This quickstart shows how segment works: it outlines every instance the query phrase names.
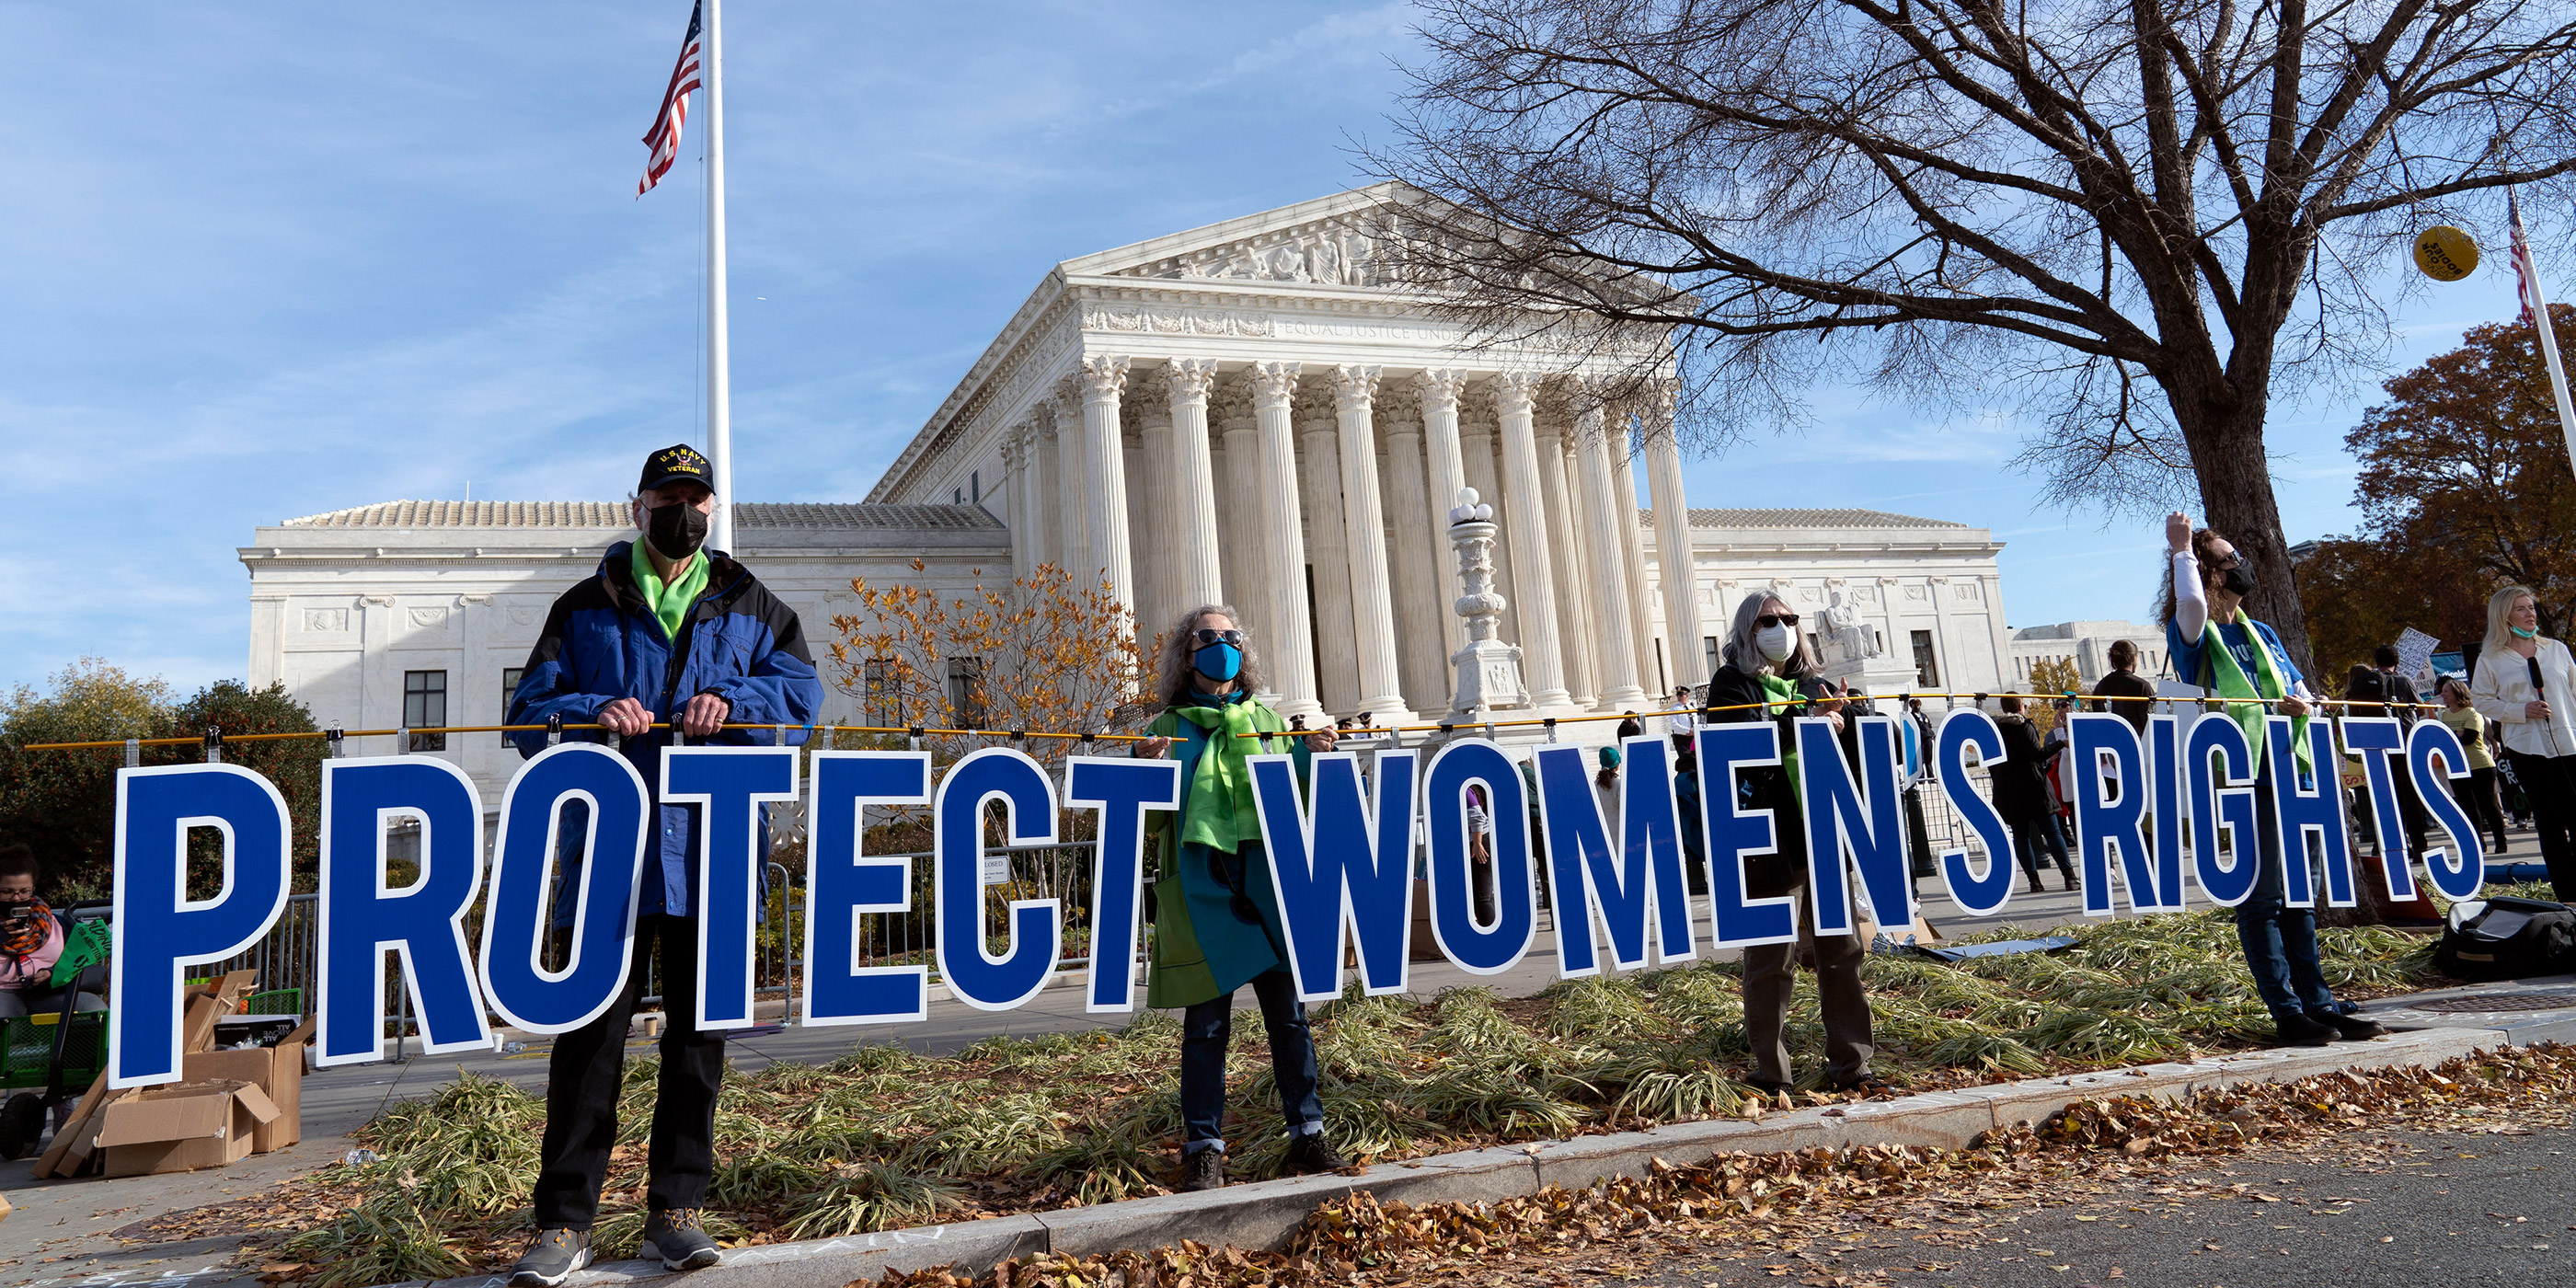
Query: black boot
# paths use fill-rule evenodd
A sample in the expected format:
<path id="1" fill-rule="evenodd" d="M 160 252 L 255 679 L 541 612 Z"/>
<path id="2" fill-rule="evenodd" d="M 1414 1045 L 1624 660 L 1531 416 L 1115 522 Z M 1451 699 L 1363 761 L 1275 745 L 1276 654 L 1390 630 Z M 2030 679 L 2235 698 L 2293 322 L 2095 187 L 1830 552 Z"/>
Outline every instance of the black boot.
<path id="1" fill-rule="evenodd" d="M 2028 893 L 2035 894 L 2045 892 L 2037 869 L 2033 869 L 2026 872 L 2028 883 Z"/>
<path id="2" fill-rule="evenodd" d="M 2337 1029 L 2306 1013 L 2290 1013 L 2276 1018 L 2276 1029 L 2280 1045 L 2323 1047 L 2343 1035 Z"/>
<path id="3" fill-rule="evenodd" d="M 1286 1166 L 1288 1171 L 1299 1174 L 1317 1174 L 1341 1171 L 1352 1164 L 1335 1150 L 1321 1133 L 1308 1133 L 1296 1136 L 1287 1151 Z"/>
<path id="4" fill-rule="evenodd" d="M 1221 1188 L 1226 1185 L 1223 1149 L 1207 1148 L 1187 1155 L 1184 1165 L 1181 1192 L 1196 1192 Z"/>

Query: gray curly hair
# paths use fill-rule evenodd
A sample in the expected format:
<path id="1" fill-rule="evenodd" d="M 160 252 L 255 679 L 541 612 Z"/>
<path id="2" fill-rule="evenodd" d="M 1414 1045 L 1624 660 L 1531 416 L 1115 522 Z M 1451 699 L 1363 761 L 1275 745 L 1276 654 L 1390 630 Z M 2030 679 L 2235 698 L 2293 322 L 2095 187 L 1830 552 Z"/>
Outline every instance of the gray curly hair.
<path id="1" fill-rule="evenodd" d="M 1809 647 L 1805 635 L 1795 628 L 1790 629 L 1794 647 L 1790 657 L 1774 665 L 1761 652 L 1756 637 L 1759 629 L 1757 621 L 1768 604 L 1781 603 L 1783 611 L 1792 611 L 1775 591 L 1765 589 L 1751 592 L 1738 605 L 1722 655 L 1725 662 L 1748 674 L 1754 674 L 1767 670 L 1784 679 L 1808 678 L 1819 669 L 1819 664 Z"/>
<path id="2" fill-rule="evenodd" d="M 1235 681 L 1243 691 L 1251 693 L 1266 692 L 1261 662 L 1251 631 L 1233 605 L 1205 603 L 1182 614 L 1164 636 L 1157 669 L 1162 680 L 1165 706 L 1178 705 L 1186 698 L 1192 684 L 1194 643 L 1192 635 L 1203 619 L 1214 614 L 1227 617 L 1244 636 L 1242 662 Z"/>

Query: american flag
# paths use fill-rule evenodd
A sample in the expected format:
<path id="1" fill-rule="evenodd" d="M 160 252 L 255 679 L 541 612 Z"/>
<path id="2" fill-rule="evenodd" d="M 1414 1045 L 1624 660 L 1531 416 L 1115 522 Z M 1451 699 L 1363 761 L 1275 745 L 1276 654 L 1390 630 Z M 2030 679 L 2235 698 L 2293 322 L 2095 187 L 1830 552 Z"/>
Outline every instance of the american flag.
<path id="1" fill-rule="evenodd" d="M 702 0 L 692 9 L 679 58 L 655 120 L 643 139 L 651 150 L 648 165 L 638 187 L 638 197 L 651 189 L 665 176 L 676 160 L 687 110 L 687 94 L 701 88 L 702 39 Z"/>
<path id="2" fill-rule="evenodd" d="M 2517 278 L 2517 293 L 2523 322 L 2538 329 L 2537 318 L 2543 315 L 2543 309 L 2535 306 L 2538 296 L 2538 281 L 2516 195 L 2509 188 L 2508 195 L 2511 230 L 2511 255 Z"/>

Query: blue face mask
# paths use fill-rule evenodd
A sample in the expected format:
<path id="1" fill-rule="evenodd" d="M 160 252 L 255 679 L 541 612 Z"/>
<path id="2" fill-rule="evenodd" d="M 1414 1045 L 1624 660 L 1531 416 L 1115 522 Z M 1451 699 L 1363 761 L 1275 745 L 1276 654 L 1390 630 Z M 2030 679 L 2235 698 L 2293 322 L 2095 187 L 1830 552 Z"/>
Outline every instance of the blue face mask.
<path id="1" fill-rule="evenodd" d="M 1198 673 L 1212 681 L 1228 681 L 1234 679 L 1240 672 L 1242 655 L 1239 649 L 1230 644 L 1216 643 L 1198 648 L 1193 655 L 1193 664 Z"/>

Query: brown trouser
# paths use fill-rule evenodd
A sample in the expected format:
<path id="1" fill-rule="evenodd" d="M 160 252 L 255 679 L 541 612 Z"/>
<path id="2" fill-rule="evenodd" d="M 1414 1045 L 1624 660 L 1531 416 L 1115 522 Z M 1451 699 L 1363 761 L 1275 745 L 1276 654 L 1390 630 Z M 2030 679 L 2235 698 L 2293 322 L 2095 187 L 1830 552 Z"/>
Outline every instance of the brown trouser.
<path id="1" fill-rule="evenodd" d="M 1782 1083 L 1794 1081 L 1783 1030 L 1795 987 L 1795 961 L 1800 948 L 1814 954 L 1826 1040 L 1826 1081 L 1837 1086 L 1849 1084 L 1867 1074 L 1872 1053 L 1872 1018 L 1860 972 L 1865 950 L 1857 935 L 1847 934 L 1819 938 L 1813 933 L 1812 912 L 1804 890 L 1797 891 L 1798 942 L 1747 947 L 1743 952 L 1745 1025 L 1757 1080 Z"/>

